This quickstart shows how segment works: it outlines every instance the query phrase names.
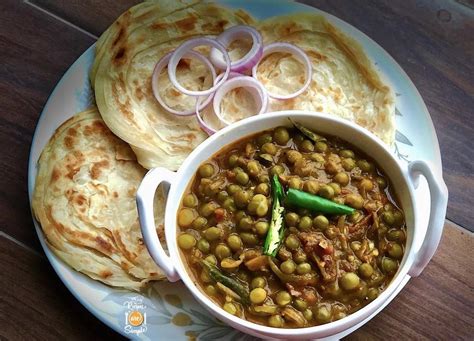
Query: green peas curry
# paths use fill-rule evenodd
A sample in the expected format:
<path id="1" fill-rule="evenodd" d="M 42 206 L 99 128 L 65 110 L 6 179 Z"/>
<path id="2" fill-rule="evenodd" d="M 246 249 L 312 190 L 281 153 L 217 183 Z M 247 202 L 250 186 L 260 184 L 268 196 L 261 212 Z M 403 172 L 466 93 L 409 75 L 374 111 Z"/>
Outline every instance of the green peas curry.
<path id="1" fill-rule="evenodd" d="M 370 303 L 387 287 L 397 270 L 404 253 L 406 234 L 404 216 L 391 195 L 390 183 L 373 161 L 337 138 L 320 136 L 295 123 L 295 128 L 279 127 L 241 140 L 221 151 L 199 167 L 197 174 L 183 197 L 177 219 L 180 230 L 176 240 L 196 285 L 212 300 L 229 313 L 252 322 L 272 327 L 293 328 L 319 325 L 340 319 Z M 267 250 L 269 237 L 275 248 L 273 254 Z M 280 188 L 277 196 L 275 186 Z"/>

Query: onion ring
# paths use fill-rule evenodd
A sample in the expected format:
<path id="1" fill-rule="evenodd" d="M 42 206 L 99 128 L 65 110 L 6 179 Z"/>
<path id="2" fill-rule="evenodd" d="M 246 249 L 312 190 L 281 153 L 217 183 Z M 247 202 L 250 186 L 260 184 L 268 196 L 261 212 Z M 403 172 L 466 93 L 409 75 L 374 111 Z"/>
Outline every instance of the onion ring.
<path id="1" fill-rule="evenodd" d="M 289 99 L 297 96 L 304 92 L 308 88 L 310 83 L 312 79 L 312 68 L 311 63 L 308 57 L 304 51 L 298 47 L 294 45 L 288 43 L 284 43 L 277 42 L 268 45 L 264 47 L 262 58 L 260 60 L 252 69 L 252 76 L 257 80 L 257 69 L 259 65 L 261 60 L 268 55 L 272 53 L 278 52 L 282 52 L 291 53 L 296 59 L 302 63 L 305 68 L 305 82 L 303 86 L 299 89 L 293 93 L 285 95 L 281 95 L 272 93 L 267 90 L 269 96 L 276 99 Z"/>
<path id="2" fill-rule="evenodd" d="M 228 92 L 236 88 L 242 87 L 247 88 L 251 88 L 257 90 L 251 92 L 255 100 L 260 102 L 260 109 L 257 115 L 264 113 L 266 111 L 268 104 L 268 95 L 265 89 L 261 83 L 254 78 L 249 76 L 240 76 L 231 79 L 227 81 L 215 92 L 213 100 L 213 105 L 214 111 L 219 120 L 227 125 L 234 123 L 226 120 L 222 117 L 220 110 L 220 105 L 223 98 Z"/>
<path id="3" fill-rule="evenodd" d="M 216 40 L 227 48 L 231 43 L 237 39 L 250 36 L 252 40 L 252 46 L 245 56 L 236 61 L 230 63 L 230 71 L 241 72 L 251 69 L 261 59 L 263 52 L 263 44 L 261 35 L 255 28 L 245 25 L 237 25 L 226 30 L 216 37 Z M 226 63 L 218 49 L 212 47 L 210 54 L 210 60 L 216 67 L 222 69 L 226 68 Z"/>
<path id="4" fill-rule="evenodd" d="M 213 93 L 210 96 L 205 99 L 205 97 L 201 96 L 197 98 L 196 103 L 195 111 L 196 115 L 199 125 L 203 131 L 207 133 L 210 136 L 218 131 L 212 127 L 204 121 L 204 117 L 201 112 L 210 102 L 213 97 Z M 235 72 L 231 71 L 228 76 L 228 80 L 237 77 L 242 76 L 242 74 Z M 222 73 L 215 78 L 214 83 L 215 84 L 221 80 L 224 74 Z"/>
<path id="5" fill-rule="evenodd" d="M 173 114 L 180 116 L 189 116 L 194 114 L 195 110 L 191 109 L 183 111 L 178 111 L 168 106 L 160 95 L 158 86 L 160 73 L 163 69 L 168 63 L 170 59 L 173 52 L 170 52 L 161 58 L 156 65 L 153 72 L 152 77 L 152 87 L 153 93 L 156 99 L 164 109 Z M 207 58 L 201 54 L 195 51 L 191 50 L 185 53 L 184 57 L 189 58 L 194 58 L 199 60 L 207 66 L 211 72 L 213 80 L 213 84 L 215 83 L 216 77 L 215 69 Z M 212 99 L 212 97 L 210 94 L 202 103 L 200 109 L 201 109 L 208 105 Z"/>
<path id="6" fill-rule="evenodd" d="M 175 50 L 172 54 L 168 64 L 168 74 L 171 82 L 178 90 L 187 95 L 192 96 L 203 96 L 208 95 L 214 92 L 226 81 L 229 74 L 231 61 L 225 47 L 219 42 L 213 39 L 204 37 L 189 40 L 185 42 Z M 217 49 L 222 52 L 226 65 L 224 75 L 222 79 L 212 87 L 206 90 L 198 91 L 189 90 L 183 87 L 176 79 L 176 70 L 178 63 L 185 54 L 194 48 L 203 45 L 209 45 Z"/>

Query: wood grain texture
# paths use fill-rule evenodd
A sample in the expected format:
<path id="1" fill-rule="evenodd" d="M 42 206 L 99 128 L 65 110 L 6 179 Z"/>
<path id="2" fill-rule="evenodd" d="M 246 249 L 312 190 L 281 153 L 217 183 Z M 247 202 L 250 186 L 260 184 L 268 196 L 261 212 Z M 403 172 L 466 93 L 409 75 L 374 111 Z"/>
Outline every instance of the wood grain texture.
<path id="1" fill-rule="evenodd" d="M 72 295 L 61 282 L 47 261 L 45 257 L 41 257 L 0 235 L 0 287 L 0 339 L 5 340 L 78 340 L 101 339 L 123 339 L 119 335 L 103 324 L 85 309 Z"/>
<path id="2" fill-rule="evenodd" d="M 0 94 L 0 144 L 1 148 L 0 169 L 0 229 L 26 244 L 39 248 L 35 231 L 32 224 L 27 194 L 27 165 L 30 146 L 37 120 L 48 97 L 56 84 L 70 65 L 94 41 L 89 37 L 22 2 L 15 0 L 1 0 L 0 5 Z"/>
<path id="3" fill-rule="evenodd" d="M 31 2 L 51 12 L 97 36 L 98 36 L 124 12 L 130 7 L 142 1 L 137 0 L 103 0 L 99 2 L 92 0 L 70 1 L 72 0 L 31 0 Z"/>

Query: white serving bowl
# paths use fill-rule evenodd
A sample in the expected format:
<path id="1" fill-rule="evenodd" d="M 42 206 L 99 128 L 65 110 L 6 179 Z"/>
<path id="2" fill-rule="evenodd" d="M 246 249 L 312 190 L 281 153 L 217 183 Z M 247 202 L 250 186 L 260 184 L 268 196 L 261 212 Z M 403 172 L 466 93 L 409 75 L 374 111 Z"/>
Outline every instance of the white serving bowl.
<path id="1" fill-rule="evenodd" d="M 163 168 L 156 168 L 149 171 L 143 180 L 137 192 L 137 203 L 142 231 L 147 248 L 155 261 L 163 270 L 171 282 L 181 279 L 197 300 L 215 316 L 235 328 L 258 337 L 281 339 L 311 339 L 329 337 L 350 329 L 369 317 L 389 299 L 407 275 L 418 276 L 435 253 L 441 237 L 446 211 L 448 192 L 443 179 L 431 170 L 430 165 L 423 161 L 413 161 L 407 165 L 399 163 L 387 146 L 377 137 L 363 128 L 353 123 L 327 114 L 299 111 L 284 111 L 254 116 L 238 122 L 219 131 L 206 140 L 193 151 L 176 173 Z M 201 164 L 224 147 L 250 135 L 279 126 L 291 126 L 288 117 L 323 135 L 337 136 L 365 153 L 381 167 L 390 180 L 392 187 L 404 212 L 407 228 L 407 238 L 405 252 L 398 271 L 389 286 L 373 301 L 368 305 L 340 320 L 319 326 L 295 329 L 275 328 L 260 325 L 241 319 L 226 312 L 212 301 L 194 283 L 187 271 L 177 244 L 177 214 L 183 194 Z M 157 236 L 153 213 L 153 199 L 156 188 L 162 181 L 170 184 L 165 214 L 165 233 L 169 256 L 164 251 Z M 420 248 L 414 249 L 413 237 L 425 232 L 425 227 L 420 225 L 420 217 L 427 212 L 421 211 L 415 200 L 414 192 L 420 174 L 426 178 L 431 196 L 430 214 L 427 231 Z"/>

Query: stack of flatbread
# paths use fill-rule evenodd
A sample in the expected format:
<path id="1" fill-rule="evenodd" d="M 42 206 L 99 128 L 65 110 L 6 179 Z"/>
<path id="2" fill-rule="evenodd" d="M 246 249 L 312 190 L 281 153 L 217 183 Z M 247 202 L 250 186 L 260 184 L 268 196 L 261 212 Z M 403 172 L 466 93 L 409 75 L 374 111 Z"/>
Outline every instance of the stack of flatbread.
<path id="1" fill-rule="evenodd" d="M 393 95 L 389 87 L 384 84 L 358 44 L 343 34 L 319 15 L 299 14 L 273 18 L 258 22 L 243 10 L 226 8 L 215 4 L 181 0 L 177 1 L 145 2 L 131 8 L 117 19 L 97 41 L 95 59 L 90 76 L 98 108 L 78 114 L 58 128 L 40 157 L 32 207 L 52 250 L 71 267 L 107 284 L 137 290 L 151 280 L 165 279 L 164 275 L 151 259 L 143 243 L 138 220 L 135 199 L 136 190 L 147 169 L 159 166 L 176 171 L 188 154 L 208 136 L 200 130 L 195 116 L 186 117 L 169 114 L 154 98 L 151 83 L 153 70 L 159 59 L 188 39 L 200 36 L 216 36 L 228 28 L 241 24 L 254 26 L 261 32 L 265 44 L 280 41 L 292 43 L 302 48 L 312 61 L 313 77 L 310 86 L 303 94 L 290 100 L 270 100 L 270 110 L 303 109 L 335 115 L 351 120 L 372 131 L 388 144 L 393 143 L 395 131 Z M 258 79 L 272 92 L 286 92 L 302 84 L 302 65 L 290 55 L 275 53 L 262 60 L 258 69 Z M 209 71 L 196 60 L 183 60 L 177 67 L 177 77 L 184 86 L 195 90 L 207 88 L 213 83 Z M 179 92 L 172 86 L 165 68 L 159 76 L 160 95 L 170 107 L 180 110 L 194 107 L 195 99 Z M 238 110 L 246 105 L 244 96 L 234 91 L 222 104 L 225 111 Z M 160 190 L 155 201 L 158 233 L 162 233 L 164 194 Z M 229 53 L 234 60 L 244 54 L 249 42 L 234 43 Z M 198 50 L 205 55 L 209 50 L 204 47 Z"/>

